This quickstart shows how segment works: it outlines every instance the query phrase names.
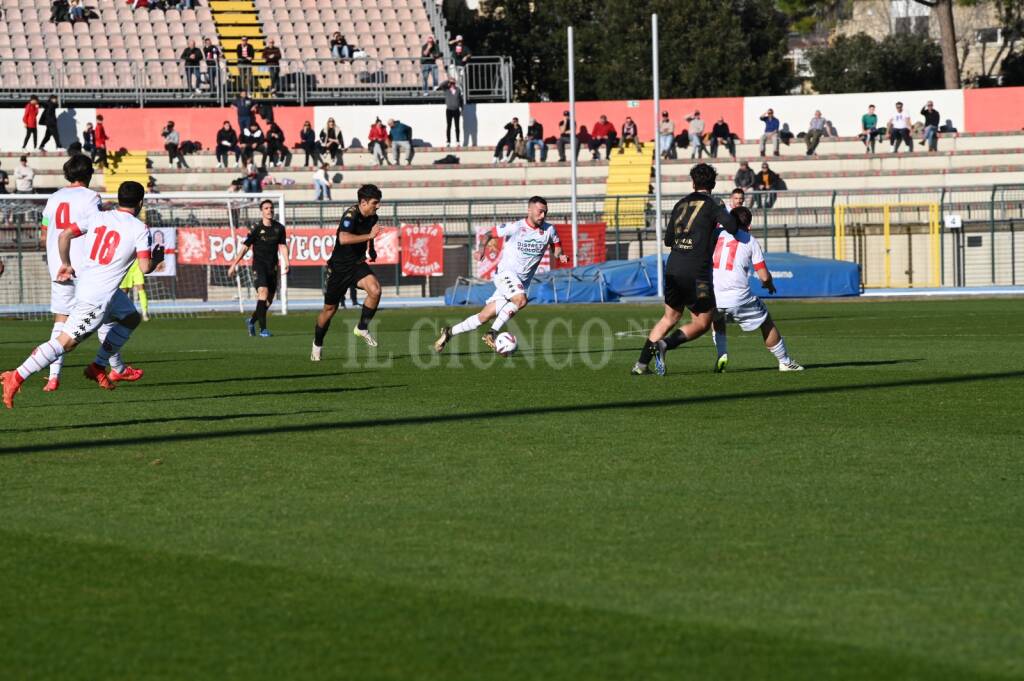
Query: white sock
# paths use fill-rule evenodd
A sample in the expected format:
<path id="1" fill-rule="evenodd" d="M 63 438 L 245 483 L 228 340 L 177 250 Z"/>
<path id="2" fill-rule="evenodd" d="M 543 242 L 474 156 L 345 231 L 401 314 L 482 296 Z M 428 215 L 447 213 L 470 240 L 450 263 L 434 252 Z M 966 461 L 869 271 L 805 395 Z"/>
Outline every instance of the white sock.
<path id="1" fill-rule="evenodd" d="M 118 352 L 110 355 L 109 360 L 109 365 L 114 371 L 123 372 L 125 367 L 123 360 Z M 117 322 L 111 322 L 101 325 L 97 333 L 99 341 L 101 345 L 105 342 L 109 333 L 117 324 Z"/>
<path id="2" fill-rule="evenodd" d="M 478 316 L 474 314 L 457 324 L 452 329 L 452 335 L 458 335 L 462 333 L 473 331 L 483 325 Z"/>
<path id="3" fill-rule="evenodd" d="M 719 334 L 712 329 L 712 336 L 715 344 L 718 357 L 720 357 L 727 354 L 727 334 L 723 332 Z"/>
<path id="4" fill-rule="evenodd" d="M 55 379 L 59 378 L 63 364 L 63 354 L 61 354 L 54 362 L 50 364 L 49 379 Z M 64 327 L 64 322 L 54 322 L 51 333 L 50 339 L 55 341 L 62 332 Z"/>
<path id="5" fill-rule="evenodd" d="M 50 340 L 36 347 L 23 364 L 18 367 L 16 371 L 22 379 L 26 379 L 33 374 L 50 365 L 65 353 L 63 346 L 55 340 Z"/>
<path id="6" fill-rule="evenodd" d="M 499 310 L 496 318 L 490 329 L 495 332 L 499 332 L 504 325 L 508 322 L 508 320 L 518 312 L 518 308 L 513 302 L 506 302 Z"/>
<path id="7" fill-rule="evenodd" d="M 779 343 L 774 346 L 769 348 L 769 350 L 778 360 L 780 364 L 786 364 L 791 363 L 791 359 L 789 358 L 784 339 L 780 339 Z"/>
<path id="8" fill-rule="evenodd" d="M 118 353 L 120 349 L 128 339 L 132 330 L 120 324 L 115 324 L 108 332 L 96 355 L 94 362 L 101 367 L 107 366 L 110 362 L 111 355 Z"/>

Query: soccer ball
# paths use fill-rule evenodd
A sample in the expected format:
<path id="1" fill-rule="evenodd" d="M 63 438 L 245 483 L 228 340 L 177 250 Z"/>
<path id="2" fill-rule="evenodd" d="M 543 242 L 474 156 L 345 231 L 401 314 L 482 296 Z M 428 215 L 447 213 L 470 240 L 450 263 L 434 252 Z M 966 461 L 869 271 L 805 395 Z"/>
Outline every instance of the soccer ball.
<path id="1" fill-rule="evenodd" d="M 516 337 L 510 333 L 506 332 L 502 332 L 496 337 L 495 342 L 496 349 L 499 355 L 506 357 L 514 353 L 518 346 Z"/>

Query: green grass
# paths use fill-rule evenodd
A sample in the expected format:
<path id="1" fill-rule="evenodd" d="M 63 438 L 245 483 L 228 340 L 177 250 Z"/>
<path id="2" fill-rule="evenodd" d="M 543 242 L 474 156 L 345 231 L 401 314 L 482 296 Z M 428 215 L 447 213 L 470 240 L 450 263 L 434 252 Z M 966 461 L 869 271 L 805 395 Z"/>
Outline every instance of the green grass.
<path id="1" fill-rule="evenodd" d="M 669 377 L 630 377 L 640 339 L 607 334 L 647 325 L 660 313 L 657 306 L 531 308 L 516 319 L 522 347 L 511 361 L 487 355 L 478 334 L 463 337 L 435 367 L 425 368 L 436 321 L 463 317 L 465 310 L 381 312 L 375 322 L 382 344 L 375 359 L 351 337 L 352 311 L 336 319 L 320 366 L 307 361 L 313 317 L 272 318 L 273 339 L 249 339 L 239 316 L 150 321 L 134 336 L 124 354 L 147 373 L 143 381 L 106 394 L 80 376 L 96 341 L 69 356 L 61 392 L 46 395 L 34 376 L 0 422 L 0 677 L 79 679 L 765 679 L 1024 679 L 1024 418 L 1024 300 L 952 302 L 770 304 L 795 358 L 809 367 L 802 374 L 780 374 L 756 335 L 730 328 L 730 373 L 712 374 L 712 342 L 704 338 L 669 355 Z M 12 367 L 49 334 L 47 323 L 1 321 L 0 365 Z"/>

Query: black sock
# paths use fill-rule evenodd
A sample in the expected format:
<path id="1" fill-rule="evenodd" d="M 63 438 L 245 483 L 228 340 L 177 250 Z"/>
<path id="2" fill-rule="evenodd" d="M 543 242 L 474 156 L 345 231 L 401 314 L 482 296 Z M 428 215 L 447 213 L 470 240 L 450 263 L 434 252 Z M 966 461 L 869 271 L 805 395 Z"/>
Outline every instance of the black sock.
<path id="1" fill-rule="evenodd" d="M 639 357 L 638 363 L 645 366 L 649 364 L 655 352 L 656 348 L 655 343 L 649 340 L 646 340 Z"/>
<path id="2" fill-rule="evenodd" d="M 674 333 L 664 339 L 668 351 L 676 348 L 689 340 L 681 329 L 677 329 Z"/>
<path id="3" fill-rule="evenodd" d="M 258 300 L 257 302 L 256 309 L 254 314 L 259 323 L 261 330 L 266 330 L 267 326 L 267 310 L 268 306 L 266 300 Z"/>
<path id="4" fill-rule="evenodd" d="M 360 330 L 366 330 L 370 321 L 371 321 L 377 311 L 376 308 L 369 308 L 364 304 L 362 307 L 360 320 L 357 327 Z"/>
<path id="5" fill-rule="evenodd" d="M 314 344 L 318 347 L 323 347 L 323 342 L 330 325 L 330 320 L 324 326 L 316 325 L 315 330 Z"/>

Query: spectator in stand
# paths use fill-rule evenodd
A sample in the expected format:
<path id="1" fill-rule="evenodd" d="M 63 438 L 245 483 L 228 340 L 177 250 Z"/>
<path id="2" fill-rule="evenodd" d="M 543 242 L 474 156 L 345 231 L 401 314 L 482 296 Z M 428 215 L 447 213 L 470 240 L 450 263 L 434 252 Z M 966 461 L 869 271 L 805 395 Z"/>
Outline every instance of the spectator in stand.
<path id="1" fill-rule="evenodd" d="M 25 156 L 20 156 L 19 166 L 14 169 L 15 188 L 15 193 L 20 194 L 32 194 L 34 191 L 34 170 L 28 166 L 28 158 Z"/>
<path id="2" fill-rule="evenodd" d="M 268 152 L 272 163 L 275 168 L 281 166 L 290 167 L 292 159 L 292 153 L 287 147 L 285 135 L 283 131 L 275 122 L 271 122 L 266 135 L 267 139 Z"/>
<path id="3" fill-rule="evenodd" d="M 492 164 L 496 164 L 502 161 L 509 163 L 514 159 L 514 152 L 517 141 L 524 138 L 523 131 L 517 117 L 513 117 L 510 122 L 503 126 L 506 132 L 498 142 L 495 148 Z"/>
<path id="4" fill-rule="evenodd" d="M 308 167 L 312 158 L 314 166 L 319 166 L 323 164 L 317 145 L 317 141 L 316 134 L 311 125 L 310 121 L 305 121 L 300 132 L 300 146 L 305 154 L 304 167 Z"/>
<path id="5" fill-rule="evenodd" d="M 453 122 L 455 129 L 455 141 L 457 145 L 461 144 L 460 122 L 463 109 L 463 97 L 461 89 L 458 87 L 454 78 L 449 78 L 444 93 L 446 109 L 446 146 L 450 148 L 452 141 L 451 133 Z"/>
<path id="6" fill-rule="evenodd" d="M 180 136 L 173 121 L 168 121 L 161 134 L 165 142 L 165 149 L 168 153 L 168 158 L 169 164 L 177 163 L 177 168 L 189 168 L 181 152 L 181 147 Z"/>
<path id="7" fill-rule="evenodd" d="M 71 20 L 70 13 L 70 8 L 68 0 L 54 0 L 51 4 L 51 12 L 50 21 L 53 23 L 67 22 Z"/>
<path id="8" fill-rule="evenodd" d="M 587 148 L 589 149 L 593 141 L 592 135 L 585 125 L 581 125 L 577 132 L 577 154 L 581 148 Z"/>
<path id="9" fill-rule="evenodd" d="M 937 151 L 937 147 L 940 118 L 940 114 L 934 107 L 932 101 L 928 101 L 925 107 L 920 111 L 925 120 L 924 137 L 922 144 L 927 144 L 927 151 L 932 152 Z"/>
<path id="10" fill-rule="evenodd" d="M 412 143 L 412 131 L 411 127 L 396 119 L 389 119 L 388 123 L 389 131 L 389 136 L 393 150 L 394 156 L 394 165 L 400 165 L 400 159 L 402 151 L 405 150 L 407 158 L 407 165 L 411 165 L 412 158 L 414 153 Z"/>
<path id="11" fill-rule="evenodd" d="M 675 146 L 675 128 L 674 124 L 669 117 L 668 111 L 663 111 L 661 115 L 661 120 L 659 124 L 659 148 L 662 159 L 673 159 L 677 158 Z"/>
<path id="12" fill-rule="evenodd" d="M 754 199 L 754 203 L 756 207 L 761 207 L 763 201 L 766 209 L 772 208 L 777 199 L 777 195 L 776 191 L 780 189 L 781 180 L 777 174 L 771 170 L 767 162 L 762 163 L 761 172 L 756 176 L 754 187 L 756 191 Z"/>
<path id="13" fill-rule="evenodd" d="M 875 112 L 875 105 L 869 105 L 867 113 L 863 115 L 861 121 L 862 127 L 862 131 L 859 137 L 864 144 L 866 153 L 874 153 L 876 140 L 883 136 L 884 132 L 877 127 L 878 116 Z"/>
<path id="14" fill-rule="evenodd" d="M 347 60 L 352 58 L 352 49 L 340 32 L 334 32 L 330 41 L 330 47 L 332 55 L 335 59 L 342 60 Z"/>
<path id="15" fill-rule="evenodd" d="M 450 41 L 453 61 L 452 68 L 449 75 L 454 75 L 459 82 L 464 82 L 464 75 L 465 69 L 472 56 L 470 52 L 464 43 L 462 35 L 457 35 L 456 38 Z"/>
<path id="16" fill-rule="evenodd" d="M 95 151 L 92 158 L 93 162 L 103 168 L 107 168 L 107 146 L 110 138 L 105 128 L 103 115 L 96 115 L 95 138 Z"/>
<path id="17" fill-rule="evenodd" d="M 600 147 L 605 146 L 605 160 L 609 160 L 611 149 L 617 145 L 618 140 L 615 128 L 613 124 L 609 122 L 606 115 L 600 115 L 598 121 L 593 127 L 591 132 L 592 138 L 590 149 L 592 154 L 593 160 L 600 160 Z"/>
<path id="18" fill-rule="evenodd" d="M 37 129 L 37 124 L 39 108 L 39 101 L 37 97 L 33 95 L 25 106 L 22 120 L 26 131 L 22 149 L 26 149 L 30 136 L 32 141 L 34 150 L 38 144 Z"/>
<path id="19" fill-rule="evenodd" d="M 236 110 L 238 124 L 240 132 L 248 129 L 252 119 L 252 113 L 253 101 L 248 95 L 248 91 L 243 89 L 232 103 L 232 105 Z"/>
<path id="20" fill-rule="evenodd" d="M 826 120 L 825 125 L 825 131 L 824 135 L 827 137 L 836 138 L 839 136 L 837 131 L 831 120 Z"/>
<path id="21" fill-rule="evenodd" d="M 815 154 L 821 138 L 825 133 L 825 126 L 826 122 L 821 113 L 820 110 L 816 110 L 814 115 L 810 121 L 807 133 L 805 139 L 806 149 L 806 155 L 810 156 Z"/>
<path id="22" fill-rule="evenodd" d="M 238 137 L 236 132 L 231 126 L 229 121 L 224 121 L 221 129 L 218 131 L 216 141 L 217 148 L 215 153 L 218 163 L 218 167 L 223 168 L 228 167 L 228 158 L 229 152 L 234 152 L 235 158 L 236 166 L 241 166 L 241 150 L 238 144 Z"/>
<path id="23" fill-rule="evenodd" d="M 701 117 L 700 111 L 696 110 L 692 115 L 685 119 L 689 125 L 689 136 L 691 148 L 691 159 L 702 158 L 707 152 L 704 143 L 705 122 Z"/>
<path id="24" fill-rule="evenodd" d="M 546 162 L 548 149 L 544 137 L 543 125 L 535 119 L 531 118 L 527 129 L 526 156 L 528 162 L 534 162 L 534 149 L 539 147 L 540 153 L 540 162 Z"/>
<path id="25" fill-rule="evenodd" d="M 328 119 L 325 128 L 321 130 L 319 137 L 321 147 L 326 153 L 330 155 L 332 163 L 337 166 L 343 166 L 343 153 L 344 143 L 341 130 L 336 125 L 334 117 Z"/>
<path id="26" fill-rule="evenodd" d="M 82 135 L 82 142 L 81 147 L 83 152 L 87 152 L 91 159 L 95 162 L 94 158 L 95 146 L 95 133 L 93 123 L 87 123 Z"/>
<path id="27" fill-rule="evenodd" d="M 954 137 L 958 137 L 958 130 L 953 124 L 951 119 L 946 119 L 945 123 L 940 127 L 939 132 L 944 133 L 950 133 L 954 135 Z"/>
<path id="28" fill-rule="evenodd" d="M 559 162 L 566 162 L 566 148 L 571 145 L 571 134 L 570 112 L 564 110 L 563 117 L 559 123 L 559 136 L 556 144 L 559 156 Z M 578 147 L 577 154 L 578 156 Z"/>
<path id="29" fill-rule="evenodd" d="M 219 67 L 222 54 L 220 48 L 212 43 L 211 39 L 207 38 L 203 42 L 203 52 L 206 69 L 206 80 L 207 86 L 210 92 L 215 92 L 219 84 Z"/>
<path id="30" fill-rule="evenodd" d="M 68 12 L 70 21 L 73 24 L 80 21 L 87 21 L 86 10 L 81 0 L 70 0 Z"/>
<path id="31" fill-rule="evenodd" d="M 779 138 L 782 143 L 789 146 L 791 142 L 795 137 L 795 136 L 791 131 L 788 123 L 783 123 L 779 132 Z"/>
<path id="32" fill-rule="evenodd" d="M 728 150 L 731 157 L 734 161 L 736 157 L 735 144 L 732 138 L 732 134 L 728 125 L 722 115 L 714 125 L 711 132 L 710 156 L 717 158 L 718 148 L 720 144 L 724 144 Z"/>
<path id="33" fill-rule="evenodd" d="M 277 47 L 273 38 L 268 38 L 265 46 L 262 52 L 263 60 L 267 66 L 270 77 L 270 91 L 271 95 L 275 95 L 278 90 L 280 79 L 280 63 L 282 55 L 280 48 Z"/>
<path id="34" fill-rule="evenodd" d="M 177 6 L 178 11 L 192 9 L 194 4 L 193 0 L 180 0 Z"/>
<path id="35" fill-rule="evenodd" d="M 251 159 L 246 166 L 246 174 L 242 184 L 244 193 L 262 193 L 262 184 L 260 176 L 260 171 L 256 166 Z M 257 124 L 253 123 L 254 127 Z"/>
<path id="36" fill-rule="evenodd" d="M 327 164 L 322 164 L 314 173 L 313 178 L 313 182 L 315 189 L 315 200 L 319 201 L 332 199 L 331 194 L 331 180 L 329 176 Z"/>
<path id="37" fill-rule="evenodd" d="M 440 51 L 436 43 L 433 35 L 430 35 L 421 49 L 421 76 L 423 80 L 423 94 L 426 95 L 431 87 L 436 89 L 440 86 L 439 73 L 437 62 L 441 55 Z M 432 79 L 433 84 L 429 86 L 428 82 Z"/>
<path id="38" fill-rule="evenodd" d="M 38 147 L 39 150 L 44 150 L 45 144 L 52 138 L 57 149 L 61 148 L 58 129 L 57 108 L 57 96 L 51 95 L 44 107 L 39 119 L 39 124 L 44 126 L 46 130 L 43 138 Z"/>
<path id="39" fill-rule="evenodd" d="M 386 164 L 391 166 L 391 162 L 387 155 L 388 130 L 378 117 L 372 125 L 371 125 L 368 136 L 369 143 L 368 150 L 379 166 Z"/>
<path id="40" fill-rule="evenodd" d="M 243 130 L 240 139 L 242 151 L 242 159 L 244 163 L 253 164 L 255 152 L 258 151 L 262 153 L 260 168 L 264 170 L 266 166 L 267 154 L 266 139 L 264 134 L 256 122 L 252 121 L 247 129 Z"/>
<path id="41" fill-rule="evenodd" d="M 9 178 L 7 173 L 0 168 L 0 194 L 4 195 L 8 194 L 8 186 Z M 1 207 L 4 204 L 0 204 Z"/>
<path id="42" fill-rule="evenodd" d="M 752 191 L 754 187 L 756 179 L 753 171 L 749 166 L 748 161 L 742 161 L 735 176 L 734 181 L 735 187 L 744 191 L 745 195 L 749 195 Z"/>
<path id="43" fill-rule="evenodd" d="M 248 41 L 248 37 L 242 36 L 239 44 L 236 49 L 237 63 L 239 70 L 241 85 L 243 91 L 252 89 L 252 65 L 255 58 L 255 51 L 252 45 Z"/>
<path id="44" fill-rule="evenodd" d="M 763 133 L 760 139 L 760 153 L 761 157 L 766 157 L 766 149 L 768 141 L 772 141 L 773 145 L 773 156 L 779 156 L 780 133 L 780 120 L 776 118 L 772 109 L 768 109 L 766 113 L 759 118 L 765 125 Z"/>
<path id="45" fill-rule="evenodd" d="M 624 148 L 630 144 L 634 145 L 638 153 L 642 152 L 643 146 L 638 137 L 638 127 L 631 117 L 627 116 L 621 128 L 621 137 L 618 150 L 620 154 L 624 153 Z"/>
<path id="46" fill-rule="evenodd" d="M 257 115 L 263 118 L 265 123 L 269 124 L 274 122 L 274 117 L 273 108 L 269 100 L 265 99 L 254 105 L 252 110 L 254 120 Z"/>
<path id="47" fill-rule="evenodd" d="M 905 143 L 909 152 L 913 152 L 913 140 L 911 132 L 912 121 L 909 115 L 903 112 L 903 106 L 902 102 L 896 102 L 896 111 L 891 118 L 888 124 L 890 132 L 890 141 L 893 146 L 892 153 L 898 153 L 901 142 Z"/>
<path id="48" fill-rule="evenodd" d="M 195 93 L 201 92 L 201 67 L 204 61 L 204 56 L 202 51 L 196 45 L 195 40 L 189 40 L 186 47 L 182 53 L 181 58 L 184 64 L 187 88 Z"/>

